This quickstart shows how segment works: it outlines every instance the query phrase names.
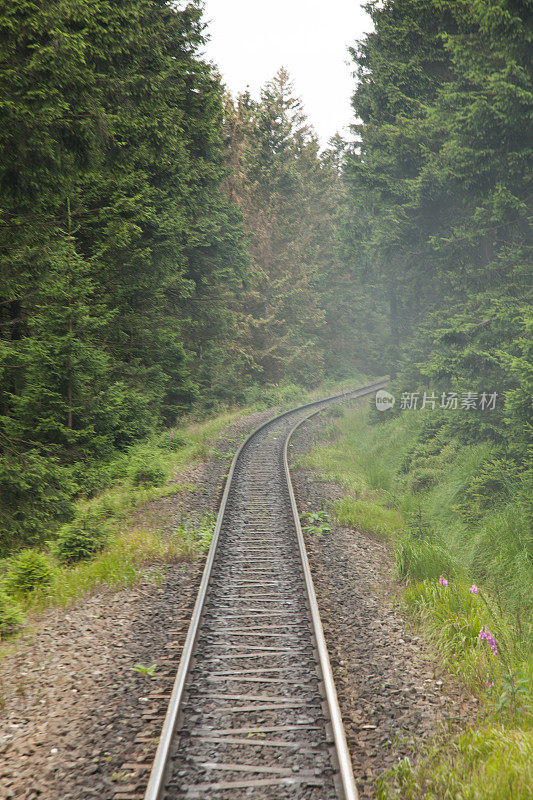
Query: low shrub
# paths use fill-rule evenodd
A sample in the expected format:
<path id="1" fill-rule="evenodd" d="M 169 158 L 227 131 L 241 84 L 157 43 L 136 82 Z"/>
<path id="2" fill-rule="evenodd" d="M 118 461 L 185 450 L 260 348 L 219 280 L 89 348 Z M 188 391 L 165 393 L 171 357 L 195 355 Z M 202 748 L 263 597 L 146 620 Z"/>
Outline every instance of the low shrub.
<path id="1" fill-rule="evenodd" d="M 460 495 L 456 508 L 459 513 L 468 521 L 479 522 L 487 511 L 510 500 L 515 495 L 520 484 L 520 473 L 518 465 L 510 459 L 502 458 L 493 458 L 484 462 L 478 473 L 474 474 Z"/>
<path id="2" fill-rule="evenodd" d="M 57 464 L 56 460 L 46 456 L 36 450 L 31 450 L 22 454 L 12 455 L 4 451 L 0 458 L 0 518 L 2 522 L 0 529 L 0 555 L 5 556 L 12 553 L 16 548 L 38 546 L 43 540 L 44 536 L 55 524 L 70 521 L 74 515 L 73 499 L 77 487 L 70 475 L 70 469 Z"/>
<path id="3" fill-rule="evenodd" d="M 83 520 L 77 523 L 65 526 L 60 530 L 53 548 L 58 560 L 64 564 L 71 564 L 94 557 L 105 546 L 106 538 L 102 527 Z"/>
<path id="4" fill-rule="evenodd" d="M 28 549 L 22 551 L 12 559 L 10 566 L 6 574 L 6 588 L 11 594 L 26 597 L 34 591 L 51 585 L 53 578 L 53 568 L 50 561 L 47 557 L 35 550 Z"/>
<path id="5" fill-rule="evenodd" d="M 180 553 L 180 556 L 186 559 L 193 559 L 208 551 L 211 545 L 217 518 L 216 512 L 211 511 L 204 514 L 197 520 L 193 521 L 183 518 L 179 525 L 174 529 L 171 539 L 175 544 L 176 548 Z"/>
<path id="6" fill-rule="evenodd" d="M 426 491 L 437 484 L 442 475 L 442 470 L 429 467 L 419 467 L 412 471 L 409 476 L 408 485 L 413 493 L 421 493 Z"/>
<path id="7" fill-rule="evenodd" d="M 22 624 L 22 613 L 19 606 L 5 591 L 1 586 L 0 588 L 0 638 L 14 632 Z"/>
<path id="8" fill-rule="evenodd" d="M 132 474 L 132 481 L 134 486 L 144 485 L 147 486 L 160 486 L 164 484 L 166 480 L 166 475 L 164 471 L 161 467 L 154 465 L 138 465 L 134 467 Z"/>
<path id="9" fill-rule="evenodd" d="M 78 496 L 90 499 L 106 489 L 119 479 L 124 477 L 127 472 L 125 466 L 126 460 L 122 454 L 122 458 L 116 457 L 112 463 L 101 463 L 89 466 L 82 464 L 78 465 L 74 471 L 73 476 L 78 486 Z"/>
<path id="10" fill-rule="evenodd" d="M 317 535 L 323 535 L 331 532 L 331 521 L 328 513 L 324 511 L 305 513 L 302 517 L 302 521 L 307 524 L 302 528 L 305 533 Z"/>
<path id="11" fill-rule="evenodd" d="M 171 431 L 170 433 L 166 432 L 158 437 L 157 442 L 158 447 L 165 450 L 176 451 L 181 449 L 191 444 L 190 440 L 181 434 Z"/>

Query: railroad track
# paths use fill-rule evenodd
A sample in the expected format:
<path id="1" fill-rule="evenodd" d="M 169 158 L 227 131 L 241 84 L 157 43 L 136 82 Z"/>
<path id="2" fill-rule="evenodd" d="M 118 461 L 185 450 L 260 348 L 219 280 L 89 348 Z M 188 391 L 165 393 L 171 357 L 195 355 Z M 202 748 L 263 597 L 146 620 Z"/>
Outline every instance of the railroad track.
<path id="1" fill-rule="evenodd" d="M 330 404 L 372 393 L 386 384 L 382 381 L 285 412 L 260 427 L 245 440 L 235 455 L 229 472 L 212 541 L 144 800 L 181 800 L 197 798 L 220 800 L 258 799 L 263 800 L 356 800 L 357 794 L 288 468 L 287 453 L 291 434 L 304 421 Z"/>

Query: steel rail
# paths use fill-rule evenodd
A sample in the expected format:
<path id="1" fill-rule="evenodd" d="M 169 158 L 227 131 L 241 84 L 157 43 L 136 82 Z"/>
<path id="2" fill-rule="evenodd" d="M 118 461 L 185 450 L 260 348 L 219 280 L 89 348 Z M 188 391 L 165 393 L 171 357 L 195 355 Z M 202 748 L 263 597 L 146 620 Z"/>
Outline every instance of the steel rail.
<path id="1" fill-rule="evenodd" d="M 241 453 L 253 437 L 269 425 L 295 412 L 318 406 L 317 410 L 304 417 L 289 433 L 285 442 L 284 459 L 290 497 L 297 533 L 305 580 L 315 636 L 317 641 L 327 701 L 333 714 L 331 718 L 345 800 L 357 800 L 357 794 L 334 684 L 308 563 L 296 503 L 288 469 L 287 450 L 290 437 L 299 425 L 321 411 L 324 404 L 345 398 L 356 399 L 372 393 L 386 385 L 388 379 L 384 378 L 366 386 L 342 392 L 289 409 L 263 423 L 246 437 L 235 453 L 228 473 L 213 535 L 181 657 L 145 795 L 143 800 L 160 800 L 165 785 L 172 742 L 176 729 L 187 677 L 189 672 L 201 621 L 233 476 Z"/>
<path id="2" fill-rule="evenodd" d="M 334 737 L 335 746 L 343 792 L 343 800 L 358 800 L 358 794 L 354 776 L 337 695 L 315 591 L 306 550 L 300 519 L 290 472 L 288 452 L 291 438 L 302 425 L 321 412 L 320 408 L 296 423 L 286 437 L 283 450 L 283 461 L 285 474 L 298 542 L 299 551 L 304 577 L 309 609 L 312 620 L 313 631 L 319 657 L 321 676 L 325 691 L 329 715 Z"/>

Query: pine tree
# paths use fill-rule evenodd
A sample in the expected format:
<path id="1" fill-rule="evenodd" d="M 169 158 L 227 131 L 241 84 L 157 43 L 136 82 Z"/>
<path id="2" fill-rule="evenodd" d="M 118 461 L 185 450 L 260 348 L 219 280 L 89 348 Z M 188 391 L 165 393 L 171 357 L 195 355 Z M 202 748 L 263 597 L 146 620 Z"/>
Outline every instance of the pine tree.
<path id="1" fill-rule="evenodd" d="M 415 0 L 389 0 L 382 5 L 370 4 L 376 29 L 355 52 L 360 82 L 354 97 L 354 108 L 361 118 L 359 147 L 346 168 L 351 186 L 353 227 L 346 223 L 344 239 L 368 275 L 389 298 L 394 367 L 403 359 L 400 376 L 404 384 L 441 384 L 444 389 L 458 388 L 481 392 L 490 389 L 517 399 L 517 371 L 510 366 L 523 362 L 528 315 L 527 266 L 531 260 L 528 208 L 531 150 L 527 131 L 532 99 L 531 70 L 531 5 L 507 0 L 467 0 L 453 4 Z M 521 420 L 512 432 L 508 412 L 449 419 L 449 426 L 469 441 L 487 437 L 502 444 L 522 435 L 524 410 L 519 400 Z"/>
<path id="2" fill-rule="evenodd" d="M 238 213 L 219 192 L 225 174 L 221 140 L 222 89 L 211 68 L 197 56 L 204 39 L 200 5 L 194 1 L 178 9 L 163 0 L 80 1 L 63 0 L 41 3 L 15 0 L 0 11 L 1 102 L 0 156 L 3 166 L 0 184 L 0 455 L 7 480 L 5 497 L 18 498 L 14 464 L 32 460 L 42 485 L 43 504 L 35 504 L 33 532 L 52 515 L 44 507 L 48 477 L 51 490 L 72 465 L 100 458 L 153 429 L 163 416 L 172 420 L 197 394 L 190 363 L 200 347 L 193 316 L 204 297 L 233 281 L 246 264 Z M 25 536 L 24 516 L 9 499 L 4 511 L 4 529 Z M 17 486 L 25 486 L 21 469 Z M 70 484 L 65 498 L 76 489 Z"/>
<path id="3" fill-rule="evenodd" d="M 361 122 L 353 127 L 359 136 L 359 141 L 348 155 L 346 170 L 354 201 L 353 219 L 356 232 L 347 234 L 352 240 L 353 258 L 360 266 L 362 276 L 380 290 L 389 307 L 389 362 L 392 373 L 397 370 L 403 344 L 429 307 L 440 300 L 439 276 L 435 272 L 427 243 L 437 221 L 435 205 L 418 203 L 414 187 L 426 163 L 427 154 L 442 141 L 442 133 L 431 114 L 438 93 L 453 76 L 450 58 L 444 46 L 443 36 L 456 30 L 456 23 L 449 4 L 434 0 L 388 0 L 382 5 L 372 2 L 366 6 L 376 27 L 352 53 L 357 65 L 358 83 L 353 98 L 354 112 Z"/>

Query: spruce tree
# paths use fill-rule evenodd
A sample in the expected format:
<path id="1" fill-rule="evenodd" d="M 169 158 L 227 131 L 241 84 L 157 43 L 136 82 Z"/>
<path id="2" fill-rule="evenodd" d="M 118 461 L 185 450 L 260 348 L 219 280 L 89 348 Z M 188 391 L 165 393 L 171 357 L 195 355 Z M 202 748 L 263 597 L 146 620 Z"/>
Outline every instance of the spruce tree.
<path id="1" fill-rule="evenodd" d="M 190 405 L 197 392 L 190 364 L 201 346 L 194 325 L 195 301 L 233 280 L 246 263 L 238 215 L 219 192 L 224 175 L 221 133 L 222 89 L 210 66 L 197 55 L 204 39 L 201 6 L 194 1 L 178 9 L 164 0 L 93 0 L 53 0 L 37 3 L 15 0 L 0 11 L 0 161 L 0 415 L 2 468 L 5 479 L 4 529 L 11 535 L 25 536 L 25 511 L 17 510 L 19 488 L 24 486 L 22 462 L 34 464 L 26 471 L 41 477 L 43 503 L 35 502 L 33 532 L 54 514 L 44 507 L 47 482 L 52 493 L 64 474 L 65 499 L 77 490 L 64 470 L 80 476 L 80 465 L 125 446 Z"/>

